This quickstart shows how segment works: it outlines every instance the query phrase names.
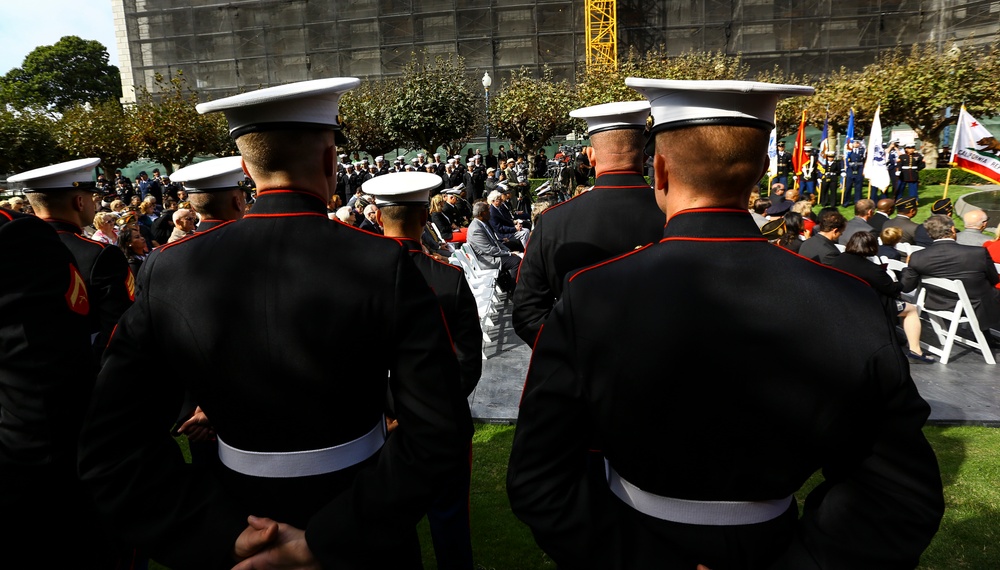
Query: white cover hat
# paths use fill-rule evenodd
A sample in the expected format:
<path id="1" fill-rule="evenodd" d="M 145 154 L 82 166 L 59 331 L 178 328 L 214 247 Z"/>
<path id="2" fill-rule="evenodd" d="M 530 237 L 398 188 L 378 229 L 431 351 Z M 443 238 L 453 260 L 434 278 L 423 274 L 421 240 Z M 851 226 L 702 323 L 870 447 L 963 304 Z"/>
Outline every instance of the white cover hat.
<path id="1" fill-rule="evenodd" d="M 656 133 L 666 129 L 713 124 L 754 126 L 768 130 L 773 129 L 776 104 L 782 97 L 814 95 L 815 89 L 810 86 L 727 80 L 675 80 L 628 77 L 624 83 L 642 94 L 648 99 L 653 120 L 651 132 Z"/>
<path id="2" fill-rule="evenodd" d="M 371 195 L 375 198 L 375 204 L 380 207 L 384 206 L 414 204 L 426 205 L 428 201 L 430 191 L 442 185 L 442 178 L 434 174 L 423 172 L 413 173 L 392 173 L 370 179 L 361 185 L 364 193 Z"/>
<path id="3" fill-rule="evenodd" d="M 94 168 L 100 164 L 101 158 L 83 158 L 39 168 L 17 174 L 8 178 L 8 182 L 23 184 L 23 192 L 27 193 L 57 190 L 84 190 L 93 189 L 97 186 L 94 180 Z"/>
<path id="4" fill-rule="evenodd" d="M 586 120 L 589 135 L 611 130 L 624 129 L 645 129 L 650 112 L 650 105 L 647 100 L 639 101 L 615 102 L 585 107 L 573 110 L 568 114 L 572 117 Z"/>
<path id="5" fill-rule="evenodd" d="M 358 78 L 344 77 L 312 80 L 271 87 L 203 103 L 197 104 L 196 109 L 201 114 L 220 111 L 224 113 L 229 124 L 231 136 L 235 139 L 244 134 L 257 131 L 300 127 L 304 125 L 318 125 L 338 131 L 338 143 L 346 140 L 340 132 L 339 101 L 343 93 L 358 86 L 361 82 Z"/>
<path id="6" fill-rule="evenodd" d="M 196 163 L 180 169 L 173 173 L 171 180 L 183 183 L 188 193 L 203 193 L 208 192 L 234 190 L 244 181 L 245 174 L 242 168 L 242 160 L 240 156 L 229 156 Z"/>

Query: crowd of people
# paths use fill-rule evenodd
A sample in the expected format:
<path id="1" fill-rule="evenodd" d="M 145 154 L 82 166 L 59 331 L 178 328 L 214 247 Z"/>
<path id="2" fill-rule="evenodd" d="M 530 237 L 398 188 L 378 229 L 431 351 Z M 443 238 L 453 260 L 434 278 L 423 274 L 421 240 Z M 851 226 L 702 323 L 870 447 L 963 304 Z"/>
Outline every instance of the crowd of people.
<path id="1" fill-rule="evenodd" d="M 33 493 L 3 494 L 6 520 L 26 516 L 37 528 L 6 524 L 3 531 L 42 552 L 68 512 L 96 521 L 55 559 L 93 556 L 95 569 L 140 553 L 172 568 L 420 568 L 416 523 L 427 515 L 439 568 L 472 569 L 469 509 L 472 421 L 468 400 L 481 375 L 482 333 L 475 301 L 462 269 L 447 260 L 463 241 L 512 298 L 514 331 L 532 348 L 506 479 L 511 508 L 559 567 L 633 568 L 914 567 L 939 526 L 944 507 L 938 463 L 921 430 L 930 410 L 911 379 L 907 360 L 928 361 L 910 337 L 915 310 L 899 298 L 924 275 L 981 271 L 991 290 L 968 288 L 981 299 L 984 324 L 999 321 L 998 278 L 986 247 L 957 245 L 948 202 L 923 226 L 912 222 L 916 199 L 858 199 L 850 222 L 833 207 L 812 211 L 819 192 L 776 184 L 767 196 L 752 196 L 766 169 L 767 140 L 779 98 L 813 94 L 807 86 L 628 78 L 645 100 L 583 107 L 570 115 L 586 121 L 591 144 L 574 158 L 573 199 L 546 188 L 530 193 L 524 156 L 499 154 L 368 161 L 339 153 L 338 99 L 361 81 L 336 77 L 262 89 L 197 105 L 198 113 L 223 113 L 241 154 L 126 183 L 90 180 L 98 159 L 72 161 L 16 175 L 34 214 L 0 209 L 0 245 L 39 244 L 0 270 L 4 285 L 17 292 L 0 332 L 26 348 L 2 353 L 2 381 L 28 386 L 33 378 L 76 378 L 72 400 L 48 389 L 13 403 L 36 409 L 18 435 L 1 423 L 6 483 L 33 484 Z M 739 346 L 748 354 L 764 354 L 803 326 L 814 330 L 832 362 L 809 351 L 790 351 L 778 370 L 720 356 L 719 347 Z M 926 234 L 929 246 L 913 253 L 897 283 L 869 259 L 893 239 L 916 243 Z M 36 495 L 53 480 L 65 483 L 76 511 L 50 498 L 41 517 Z M 800 508 L 793 496 L 817 469 L 826 477 Z M 672 373 L 684 361 L 714 363 L 704 375 Z M 54 449 L 48 462 L 31 453 L 40 438 Z M 177 450 L 178 433 L 194 444 L 188 461 Z M 360 359 L 335 358 L 361 345 L 373 348 Z M 902 318 L 909 348 L 895 336 L 895 318 Z M 808 283 L 809 295 L 772 294 Z M 623 212 L 628 223 L 608 225 L 609 212 Z M 33 279 L 13 283 L 8 267 Z M 164 346 L 185 357 L 163 360 Z"/>

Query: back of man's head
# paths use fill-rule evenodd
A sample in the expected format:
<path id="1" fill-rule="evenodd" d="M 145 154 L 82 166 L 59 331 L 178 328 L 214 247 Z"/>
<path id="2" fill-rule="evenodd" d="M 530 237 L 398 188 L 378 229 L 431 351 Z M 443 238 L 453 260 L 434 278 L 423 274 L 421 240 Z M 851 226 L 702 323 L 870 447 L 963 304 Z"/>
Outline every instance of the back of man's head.
<path id="1" fill-rule="evenodd" d="M 829 232 L 837 229 L 842 230 L 846 227 L 846 218 L 837 211 L 829 210 L 821 213 L 819 217 L 818 232 Z"/>
<path id="2" fill-rule="evenodd" d="M 935 214 L 928 218 L 923 224 L 930 238 L 935 240 L 939 239 L 954 238 L 954 222 L 950 216 Z"/>
<path id="3" fill-rule="evenodd" d="M 967 229 L 982 230 L 985 222 L 988 221 L 988 216 L 985 211 L 978 209 L 973 209 L 963 213 L 963 223 Z"/>
<path id="4" fill-rule="evenodd" d="M 874 212 L 875 206 L 875 202 L 870 199 L 864 198 L 857 201 L 854 206 L 854 210 L 855 216 L 867 218 Z"/>
<path id="5" fill-rule="evenodd" d="M 755 213 L 760 215 L 764 215 L 767 209 L 771 207 L 772 203 L 770 199 L 766 198 L 759 198 L 755 201 L 753 209 Z"/>
<path id="6" fill-rule="evenodd" d="M 895 203 L 894 199 L 888 198 L 884 198 L 879 200 L 876 206 L 877 211 L 881 212 L 887 215 L 891 215 L 894 209 Z"/>
<path id="7" fill-rule="evenodd" d="M 656 140 L 656 152 L 665 158 L 667 170 L 671 173 L 671 180 L 690 186 L 697 186 L 708 192 L 719 192 L 728 196 L 735 189 L 746 189 L 754 187 L 764 172 L 769 133 L 760 128 L 749 126 L 707 125 L 666 130 L 658 134 Z"/>

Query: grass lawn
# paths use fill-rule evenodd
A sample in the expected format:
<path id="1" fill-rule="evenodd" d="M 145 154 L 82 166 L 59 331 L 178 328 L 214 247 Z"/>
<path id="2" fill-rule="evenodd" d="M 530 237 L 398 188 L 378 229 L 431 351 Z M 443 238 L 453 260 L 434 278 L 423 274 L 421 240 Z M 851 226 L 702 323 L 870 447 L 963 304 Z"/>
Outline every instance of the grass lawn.
<path id="1" fill-rule="evenodd" d="M 940 530 L 925 553 L 919 566 L 921 570 L 984 569 L 1000 568 L 1000 474 L 1000 430 L 980 427 L 930 427 L 924 430 L 938 457 L 943 479 L 947 509 Z M 529 530 L 511 514 L 505 491 L 505 472 L 514 430 L 513 426 L 478 424 L 474 440 L 471 521 L 476 569 L 501 570 L 555 569 L 555 564 L 536 547 Z M 425 519 L 419 527 L 424 553 L 424 565 L 427 570 L 437 569 Z M 797 495 L 801 505 L 806 493 L 822 480 L 817 473 Z"/>

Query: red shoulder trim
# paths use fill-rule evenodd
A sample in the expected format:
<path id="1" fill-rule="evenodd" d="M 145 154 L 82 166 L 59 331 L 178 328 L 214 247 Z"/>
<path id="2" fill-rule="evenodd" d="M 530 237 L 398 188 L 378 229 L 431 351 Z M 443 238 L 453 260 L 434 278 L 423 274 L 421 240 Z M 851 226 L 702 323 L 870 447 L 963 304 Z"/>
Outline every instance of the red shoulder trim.
<path id="1" fill-rule="evenodd" d="M 8 213 L 4 210 L 0 209 L 0 215 L 2 215 L 8 219 L 10 221 L 12 221 L 14 218 Z"/>
<path id="2" fill-rule="evenodd" d="M 647 248 L 653 244 L 647 244 L 647 245 L 625 253 L 580 270 L 575 273 L 570 277 L 568 282 L 572 282 L 576 277 L 586 272 L 603 266 L 632 255 Z"/>
<path id="3" fill-rule="evenodd" d="M 193 234 L 171 243 L 164 244 L 154 249 L 165 250 L 178 244 L 200 236 L 206 235 L 219 229 L 235 222 L 235 220 L 229 220 L 218 225 L 200 232 L 196 232 Z"/>
<path id="4" fill-rule="evenodd" d="M 266 218 L 289 217 L 321 217 L 325 219 L 329 219 L 327 215 L 311 212 L 300 212 L 296 213 L 284 213 L 262 214 L 248 214 L 244 216 L 244 219 L 251 218 Z"/>

